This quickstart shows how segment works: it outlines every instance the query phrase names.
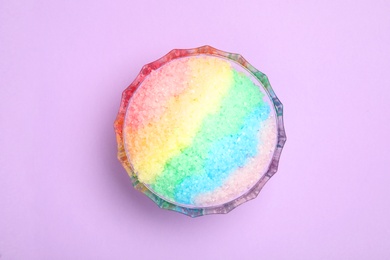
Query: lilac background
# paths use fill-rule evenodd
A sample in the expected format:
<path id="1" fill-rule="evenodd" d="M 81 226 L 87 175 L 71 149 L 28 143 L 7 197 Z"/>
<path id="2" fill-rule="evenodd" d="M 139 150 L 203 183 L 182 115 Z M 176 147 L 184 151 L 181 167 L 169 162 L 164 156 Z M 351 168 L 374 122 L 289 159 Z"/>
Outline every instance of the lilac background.
<path id="1" fill-rule="evenodd" d="M 389 146 L 390 92 L 390 1 L 384 1 L 161 1 L 96 0 L 60 1 L 37 0 L 33 1 L 1 0 L 0 8 L 0 259 L 305 259 L 390 259 L 390 150 Z M 243 55 L 256 67 L 268 75 L 272 85 L 285 107 L 285 122 L 288 138 L 278 172 L 265 187 L 257 199 L 243 205 L 226 215 L 207 216 L 195 219 L 160 209 L 147 198 L 133 189 L 129 179 L 117 159 L 113 124 L 119 105 L 121 93 L 133 80 L 143 65 L 160 57 L 172 49 L 197 47 L 205 44 Z"/>

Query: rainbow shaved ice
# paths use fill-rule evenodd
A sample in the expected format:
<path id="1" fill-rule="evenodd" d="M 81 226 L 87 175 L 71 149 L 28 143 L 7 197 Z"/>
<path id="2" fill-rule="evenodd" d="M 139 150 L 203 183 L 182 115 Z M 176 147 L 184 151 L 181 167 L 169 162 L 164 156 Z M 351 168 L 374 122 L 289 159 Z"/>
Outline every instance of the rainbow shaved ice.
<path id="1" fill-rule="evenodd" d="M 151 72 L 136 90 L 130 100 L 126 112 L 123 129 L 124 147 L 131 166 L 139 181 L 143 183 L 154 193 L 169 202 L 187 207 L 210 207 L 224 204 L 235 199 L 251 189 L 267 171 L 276 147 L 277 137 L 276 115 L 267 96 L 251 78 L 249 73 L 238 69 L 228 60 L 210 55 L 200 55 L 181 58 L 172 60 L 160 68 Z"/>

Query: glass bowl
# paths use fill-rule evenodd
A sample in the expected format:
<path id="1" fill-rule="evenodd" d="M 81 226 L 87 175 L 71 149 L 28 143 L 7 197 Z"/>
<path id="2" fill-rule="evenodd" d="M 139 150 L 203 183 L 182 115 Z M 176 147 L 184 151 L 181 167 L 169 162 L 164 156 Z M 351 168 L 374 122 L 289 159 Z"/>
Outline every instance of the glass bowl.
<path id="1" fill-rule="evenodd" d="M 192 217 L 218 213 L 227 213 L 241 204 L 256 197 L 267 181 L 276 173 L 280 156 L 286 139 L 283 123 L 283 106 L 272 89 L 266 75 L 254 68 L 241 55 L 221 51 L 209 46 L 190 49 L 174 49 L 162 58 L 144 66 L 132 84 L 123 92 L 120 108 L 114 125 L 118 146 L 118 158 L 128 173 L 135 188 L 145 194 L 160 207 L 182 213 Z"/>

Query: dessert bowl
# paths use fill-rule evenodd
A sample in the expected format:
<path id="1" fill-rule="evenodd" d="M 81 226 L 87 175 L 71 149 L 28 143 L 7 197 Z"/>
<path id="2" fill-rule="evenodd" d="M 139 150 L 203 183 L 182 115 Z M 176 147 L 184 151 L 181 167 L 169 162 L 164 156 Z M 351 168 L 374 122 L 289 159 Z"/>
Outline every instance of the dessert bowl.
<path id="1" fill-rule="evenodd" d="M 194 217 L 217 213 L 227 213 L 239 205 L 256 197 L 267 181 L 276 173 L 280 157 L 286 138 L 283 122 L 283 107 L 270 85 L 267 77 L 247 62 L 241 55 L 218 50 L 210 46 L 191 49 L 174 49 L 163 57 L 143 67 L 137 77 L 123 93 L 120 108 L 114 125 L 118 146 L 118 158 L 128 173 L 135 188 L 146 195 L 162 208 L 172 210 Z"/>

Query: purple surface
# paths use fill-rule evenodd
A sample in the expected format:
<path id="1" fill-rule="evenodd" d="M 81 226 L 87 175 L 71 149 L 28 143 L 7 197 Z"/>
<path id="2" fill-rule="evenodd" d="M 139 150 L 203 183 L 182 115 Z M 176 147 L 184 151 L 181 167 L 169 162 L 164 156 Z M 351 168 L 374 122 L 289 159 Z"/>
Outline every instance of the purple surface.
<path id="1" fill-rule="evenodd" d="M 389 156 L 390 108 L 388 104 L 390 96 L 390 1 L 270 1 L 264 4 L 259 1 L 201 1 L 194 2 L 180 1 L 10 1 L 0 1 L 0 259 L 137 259 L 200 259 L 390 259 L 390 163 Z M 152 201 L 132 188 L 129 178 L 116 158 L 116 146 L 113 123 L 118 110 L 122 91 L 130 84 L 143 65 L 162 56 L 172 49 L 196 47 L 207 44 L 223 50 L 240 53 L 254 66 L 267 74 L 276 93 L 285 106 L 285 123 L 288 141 L 283 152 L 278 173 L 268 182 L 258 198 L 239 207 L 226 215 L 214 215 L 193 219 L 180 214 L 159 209 Z"/>

